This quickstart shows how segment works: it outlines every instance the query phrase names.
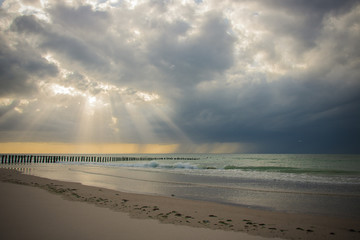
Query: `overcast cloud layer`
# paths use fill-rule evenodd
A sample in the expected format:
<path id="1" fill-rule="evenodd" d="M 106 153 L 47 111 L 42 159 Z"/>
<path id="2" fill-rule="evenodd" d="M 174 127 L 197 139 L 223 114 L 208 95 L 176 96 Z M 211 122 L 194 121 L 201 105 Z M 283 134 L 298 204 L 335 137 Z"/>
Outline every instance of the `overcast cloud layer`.
<path id="1" fill-rule="evenodd" d="M 360 1 L 352 0 L 251 0 L 236 1 L 186 0 L 181 1 L 81 0 L 77 1 L 25 0 L 0 0 L 0 142 L 78 142 L 160 144 L 180 144 L 178 151 L 191 151 L 191 145 L 233 143 L 232 151 L 296 153 L 360 153 Z"/>

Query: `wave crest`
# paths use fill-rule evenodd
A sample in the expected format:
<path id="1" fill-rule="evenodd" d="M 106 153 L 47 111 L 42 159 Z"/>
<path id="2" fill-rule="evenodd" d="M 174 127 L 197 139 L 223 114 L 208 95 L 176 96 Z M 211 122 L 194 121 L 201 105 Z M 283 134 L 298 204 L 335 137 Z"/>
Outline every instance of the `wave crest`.
<path id="1" fill-rule="evenodd" d="M 156 161 L 149 161 L 151 162 L 141 163 L 125 163 L 119 164 L 119 166 L 124 167 L 129 167 L 148 168 L 155 168 L 174 169 L 198 169 L 198 166 L 190 164 L 190 163 L 177 162 L 173 164 L 161 164 Z"/>

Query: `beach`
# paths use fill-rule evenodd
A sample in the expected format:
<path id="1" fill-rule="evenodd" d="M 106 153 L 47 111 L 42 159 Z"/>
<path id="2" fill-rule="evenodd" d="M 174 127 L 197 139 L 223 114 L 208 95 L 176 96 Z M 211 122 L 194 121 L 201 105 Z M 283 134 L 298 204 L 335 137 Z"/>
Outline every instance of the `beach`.
<path id="1" fill-rule="evenodd" d="M 360 240 L 360 60 L 360 1 L 280 1 L 150 0 L 0 0 L 0 240 L 15 239 L 145 239 L 225 239 Z"/>
<path id="2" fill-rule="evenodd" d="M 153 220 L 138 219 L 130 218 L 127 214 L 110 210 L 81 202 L 66 201 L 59 196 L 54 195 L 40 189 L 33 188 L 26 186 L 4 183 L 0 183 L 0 188 L 3 195 L 0 199 L 1 206 L 7 206 L 1 210 L 1 214 L 0 239 L 85 239 L 89 240 L 94 239 L 165 239 L 185 239 L 193 237 L 200 239 L 240 239 L 238 238 L 253 240 L 264 239 L 240 233 L 222 231 L 187 227 L 185 226 L 160 224 Z"/>
<path id="3" fill-rule="evenodd" d="M 270 211 L 247 208 L 211 202 L 182 199 L 172 196 L 159 196 L 129 193 L 91 186 L 87 186 L 77 183 L 49 179 L 23 174 L 15 170 L 0 168 L 1 190 L 1 233 L 2 239 L 48 239 L 50 235 L 52 239 L 76 238 L 81 239 L 98 239 L 100 235 L 104 239 L 113 239 L 121 237 L 127 239 L 185 239 L 189 237 L 195 237 L 199 239 L 257 239 L 268 238 L 291 239 L 358 239 L 360 235 L 360 219 Z"/>

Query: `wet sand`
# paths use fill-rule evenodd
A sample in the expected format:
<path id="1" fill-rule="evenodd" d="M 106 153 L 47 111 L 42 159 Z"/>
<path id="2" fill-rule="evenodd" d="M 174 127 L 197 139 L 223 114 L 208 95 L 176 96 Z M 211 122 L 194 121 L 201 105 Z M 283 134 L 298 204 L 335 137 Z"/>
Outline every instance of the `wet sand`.
<path id="1" fill-rule="evenodd" d="M 0 187 L 1 191 L 0 202 L 1 209 L 0 222 L 0 239 L 126 239 L 185 239 L 189 238 L 206 239 L 264 239 L 262 237 L 288 239 L 360 239 L 360 220 L 301 214 L 285 213 L 257 210 L 208 202 L 179 199 L 174 196 L 167 197 L 125 193 L 96 187 L 86 186 L 80 184 L 53 180 L 22 174 L 14 170 L 0 168 Z"/>

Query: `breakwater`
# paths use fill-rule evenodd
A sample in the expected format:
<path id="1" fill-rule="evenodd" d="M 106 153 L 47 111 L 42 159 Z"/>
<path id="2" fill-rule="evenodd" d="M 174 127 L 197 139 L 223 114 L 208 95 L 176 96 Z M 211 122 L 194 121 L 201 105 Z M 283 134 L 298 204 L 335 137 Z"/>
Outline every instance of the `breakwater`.
<path id="1" fill-rule="evenodd" d="M 42 155 L 20 154 L 0 154 L 0 164 L 20 164 L 43 163 L 47 163 L 70 162 L 94 162 L 92 163 L 101 162 L 128 161 L 142 161 L 163 160 L 197 160 L 200 158 L 186 157 L 176 157 L 158 156 L 154 157 L 146 156 L 115 156 L 93 155 Z"/>

